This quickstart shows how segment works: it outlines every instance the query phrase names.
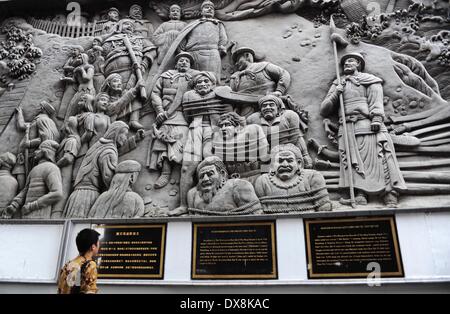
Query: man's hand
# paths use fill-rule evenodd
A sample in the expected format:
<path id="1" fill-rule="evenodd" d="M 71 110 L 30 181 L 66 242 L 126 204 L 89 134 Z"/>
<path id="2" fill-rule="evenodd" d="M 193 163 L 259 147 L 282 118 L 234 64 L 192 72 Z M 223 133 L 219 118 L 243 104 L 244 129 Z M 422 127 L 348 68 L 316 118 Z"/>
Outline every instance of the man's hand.
<path id="1" fill-rule="evenodd" d="M 40 209 L 37 201 L 36 201 L 29 203 L 25 204 L 22 208 L 22 214 L 27 214 Z"/>
<path id="2" fill-rule="evenodd" d="M 304 168 L 307 169 L 312 169 L 313 165 L 313 163 L 312 159 L 309 155 L 305 155 L 304 157 L 303 155 L 304 164 Z"/>
<path id="3" fill-rule="evenodd" d="M 336 87 L 336 91 L 338 94 L 339 95 L 343 93 L 344 91 L 344 85 L 342 84 L 338 84 Z"/>
<path id="4" fill-rule="evenodd" d="M 137 142 L 142 141 L 145 137 L 146 136 L 145 131 L 144 129 L 141 129 L 137 131 L 136 136 L 136 138 L 135 136 Z"/>
<path id="5" fill-rule="evenodd" d="M 375 116 L 372 118 L 371 127 L 372 132 L 378 133 L 381 130 L 381 126 L 383 122 L 383 118 L 380 116 Z"/>
<path id="6" fill-rule="evenodd" d="M 157 115 L 156 119 L 156 123 L 159 127 L 160 126 L 168 119 L 167 111 L 165 111 L 161 112 L 161 113 Z"/>
<path id="7" fill-rule="evenodd" d="M 18 208 L 19 207 L 17 203 L 13 202 L 7 207 L 6 208 L 2 213 L 1 217 L 5 219 L 10 219 L 16 212 Z"/>
<path id="8" fill-rule="evenodd" d="M 145 82 L 142 78 L 142 80 L 139 80 L 136 85 L 136 86 L 138 89 L 147 87 L 145 86 Z"/>

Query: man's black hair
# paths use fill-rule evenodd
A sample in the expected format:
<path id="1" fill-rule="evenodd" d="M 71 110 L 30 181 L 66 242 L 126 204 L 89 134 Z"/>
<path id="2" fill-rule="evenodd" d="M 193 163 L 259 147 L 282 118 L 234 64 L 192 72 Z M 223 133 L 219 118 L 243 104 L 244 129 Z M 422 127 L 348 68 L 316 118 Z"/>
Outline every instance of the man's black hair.
<path id="1" fill-rule="evenodd" d="M 83 230 L 79 232 L 76 238 L 76 242 L 77 248 L 80 254 L 85 254 L 90 248 L 93 244 L 97 244 L 100 234 L 96 231 L 92 229 L 83 229 Z"/>

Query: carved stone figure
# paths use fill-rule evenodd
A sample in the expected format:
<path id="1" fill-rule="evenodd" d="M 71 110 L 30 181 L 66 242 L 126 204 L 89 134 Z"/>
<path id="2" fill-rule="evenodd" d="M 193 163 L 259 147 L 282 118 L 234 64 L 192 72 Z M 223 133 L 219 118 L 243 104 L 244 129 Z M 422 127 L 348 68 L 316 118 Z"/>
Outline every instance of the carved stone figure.
<path id="1" fill-rule="evenodd" d="M 136 26 L 136 33 L 144 37 L 145 38 L 151 38 L 153 33 L 153 27 L 152 23 L 148 20 L 144 19 L 143 14 L 143 7 L 137 4 L 135 4 L 130 7 L 129 14 L 129 18 L 134 21 L 134 22 Z"/>
<path id="2" fill-rule="evenodd" d="M 181 20 L 181 13 L 182 15 L 181 6 L 174 4 L 170 6 L 169 15 L 169 21 L 163 23 L 157 28 L 153 34 L 153 38 L 155 43 L 158 47 L 158 64 L 160 64 L 167 53 L 169 48 L 175 40 L 181 31 L 186 27 L 187 23 Z"/>
<path id="3" fill-rule="evenodd" d="M 24 189 L 18 194 L 7 208 L 4 214 L 7 218 L 12 217 L 20 209 L 23 218 L 40 218 L 49 219 L 53 217 L 53 206 L 59 202 L 63 198 L 62 191 L 62 182 L 60 169 L 55 163 L 56 152 L 59 147 L 58 143 L 52 140 L 45 140 L 39 146 L 34 157 L 38 161 L 38 165 L 33 168 L 28 176 Z"/>
<path id="4" fill-rule="evenodd" d="M 288 71 L 276 65 L 266 62 L 255 62 L 255 52 L 253 49 L 246 47 L 240 47 L 232 55 L 232 59 L 236 65 L 237 71 L 231 76 L 230 85 L 233 91 L 250 94 L 254 94 L 264 96 L 268 94 L 279 96 L 285 95 L 291 83 L 291 77 Z M 247 117 L 256 110 L 250 106 L 243 106 L 240 110 L 240 115 Z"/>
<path id="5" fill-rule="evenodd" d="M 144 202 L 141 196 L 132 191 L 132 186 L 136 181 L 141 170 L 141 165 L 137 161 L 127 160 L 118 164 L 113 178 L 110 185 L 109 190 L 101 194 L 93 206 L 89 213 L 89 217 L 108 218 L 131 218 L 142 217 L 144 214 Z"/>
<path id="6" fill-rule="evenodd" d="M 16 156 L 13 154 L 8 152 L 0 155 L 0 211 L 4 210 L 11 202 L 17 194 L 18 190 L 18 183 L 15 177 L 11 174 L 11 170 L 14 166 L 16 162 Z"/>
<path id="7" fill-rule="evenodd" d="M 216 79 L 213 73 L 207 72 L 201 72 L 193 78 L 192 83 L 194 89 L 185 93 L 183 97 L 183 110 L 189 122 L 189 133 L 185 145 L 183 155 L 182 172 L 180 184 L 180 207 L 170 213 L 174 215 L 185 213 L 187 208 L 186 197 L 189 190 L 193 185 L 195 171 L 199 163 L 205 158 L 212 155 L 212 144 L 213 128 L 217 126 L 220 114 L 233 111 L 231 107 L 221 103 L 216 97 L 214 90 L 216 83 Z"/>
<path id="8" fill-rule="evenodd" d="M 181 32 L 177 39 L 173 44 L 180 49 L 191 54 L 195 60 L 195 64 L 194 68 L 200 71 L 206 71 L 213 72 L 220 83 L 221 76 L 221 57 L 226 55 L 226 47 L 228 43 L 228 36 L 224 24 L 218 20 L 214 18 L 215 10 L 214 5 L 211 1 L 207 0 L 201 5 L 202 18 L 191 23 Z"/>
<path id="9" fill-rule="evenodd" d="M 123 79 L 121 75 L 117 73 L 113 73 L 107 77 L 103 84 L 101 89 L 101 93 L 106 93 L 109 97 L 109 103 L 106 111 L 113 121 L 117 119 L 123 119 L 126 114 L 125 113 L 133 110 L 134 102 L 139 92 L 139 88 L 143 86 L 143 81 L 138 81 L 136 86 L 129 89 L 124 88 L 123 83 Z M 142 128 L 139 122 L 138 124 L 133 124 L 134 128 L 138 127 Z M 131 119 L 130 124 L 131 126 Z"/>
<path id="10" fill-rule="evenodd" d="M 83 95 L 87 94 L 95 96 L 96 92 L 94 86 L 94 80 L 95 70 L 93 65 L 89 64 L 89 59 L 88 55 L 83 53 L 78 56 L 81 58 L 81 64 L 73 70 L 73 77 L 65 77 L 61 79 L 64 81 L 69 82 L 75 86 L 77 91 L 69 103 L 64 117 L 65 121 L 71 116 L 74 116 L 78 114 L 78 104 L 79 100 Z"/>
<path id="11" fill-rule="evenodd" d="M 318 171 L 305 169 L 303 167 L 303 155 L 300 149 L 292 143 L 275 146 L 271 151 L 271 160 L 270 173 L 264 174 L 255 181 L 255 190 L 263 205 L 263 210 L 268 213 L 281 212 L 300 212 L 309 210 L 324 211 L 330 211 L 332 208 L 329 198 L 324 177 Z"/>
<path id="12" fill-rule="evenodd" d="M 117 25 L 120 19 L 120 13 L 118 9 L 114 7 L 112 7 L 107 11 L 106 16 L 107 14 L 107 20 L 105 21 L 100 21 L 103 22 L 103 33 L 108 33 L 113 32 Z"/>
<path id="13" fill-rule="evenodd" d="M 189 129 L 188 124 L 184 116 L 181 104 L 183 96 L 189 89 L 189 85 L 193 78 L 198 72 L 190 68 L 193 61 L 192 55 L 185 53 L 181 53 L 176 58 L 176 70 L 170 70 L 162 74 L 158 80 L 152 92 L 151 99 L 156 115 L 156 122 L 153 127 L 155 139 L 150 147 L 147 165 L 151 170 L 161 170 L 161 175 L 153 186 L 158 189 L 166 186 L 169 182 L 172 171 L 173 163 L 182 164 L 184 147 Z"/>
<path id="14" fill-rule="evenodd" d="M 239 179 L 232 179 L 228 180 L 228 174 L 225 166 L 218 156 L 212 156 L 207 158 L 198 165 L 197 170 L 198 184 L 188 192 L 188 204 L 190 213 L 194 214 L 217 215 L 233 215 L 259 213 L 261 208 L 259 200 L 251 183 L 247 181 Z"/>
<path id="15" fill-rule="evenodd" d="M 297 113 L 291 110 L 286 109 L 282 100 L 274 95 L 268 95 L 261 98 L 258 103 L 259 107 L 259 112 L 254 113 L 247 118 L 247 123 L 261 125 L 267 137 L 270 147 L 272 148 L 280 144 L 284 144 L 291 143 L 297 146 L 301 150 L 305 168 L 312 168 L 312 160 L 309 154 L 302 130 L 300 128 L 300 119 Z"/>
<path id="16" fill-rule="evenodd" d="M 96 92 L 99 92 L 103 83 L 105 79 L 104 70 L 105 63 L 105 59 L 103 56 L 102 39 L 99 37 L 94 38 L 92 48 L 87 51 L 87 54 L 89 58 L 89 63 L 93 65 L 94 69 L 94 74 L 93 81 L 94 87 Z"/>
<path id="17" fill-rule="evenodd" d="M 134 137 L 127 139 L 129 127 L 123 121 L 117 121 L 111 124 L 104 136 L 87 151 L 76 177 L 74 189 L 67 202 L 64 211 L 65 217 L 72 218 L 80 218 L 87 217 L 89 211 L 102 191 L 108 190 L 118 162 L 119 150 L 123 153 L 130 151 L 136 147 L 136 142 L 142 140 L 144 133 L 140 132 Z"/>
<path id="18" fill-rule="evenodd" d="M 65 137 L 60 144 L 57 154 L 57 165 L 60 169 L 62 178 L 62 198 L 54 207 L 53 212 L 53 216 L 57 218 L 62 217 L 65 203 L 70 195 L 72 188 L 72 184 L 74 180 L 74 174 L 73 170 L 75 161 L 78 156 L 81 146 L 81 140 L 77 130 L 78 122 L 76 117 L 73 116 L 68 118 L 64 129 Z"/>
<path id="19" fill-rule="evenodd" d="M 269 160 L 269 145 L 265 134 L 261 126 L 255 124 L 251 125 L 246 125 L 245 119 L 234 112 L 222 114 L 218 123 L 220 130 L 214 133 L 213 140 L 213 154 L 219 157 L 225 163 L 228 173 L 234 178 L 244 178 L 253 183 L 254 179 L 261 174 L 261 162 L 265 162 Z"/>
<path id="20" fill-rule="evenodd" d="M 111 123 L 110 117 L 107 113 L 108 108 L 110 99 L 109 95 L 105 93 L 98 93 L 95 99 L 95 112 L 91 111 L 87 111 L 86 113 L 79 115 L 79 121 L 84 131 L 82 135 L 81 141 L 88 144 L 88 148 L 92 146 L 104 135 Z"/>
<path id="21" fill-rule="evenodd" d="M 63 67 L 64 75 L 61 80 L 65 85 L 65 89 L 58 113 L 58 119 L 65 119 L 69 104 L 72 100 L 78 89 L 77 83 L 74 78 L 74 71 L 77 67 L 82 65 L 84 60 L 87 56 L 84 52 L 84 48 L 80 46 L 74 46 L 71 51 L 69 58 Z"/>
<path id="22" fill-rule="evenodd" d="M 397 161 L 393 142 L 383 122 L 385 118 L 384 112 L 382 79 L 370 74 L 361 72 L 365 69 L 365 61 L 362 55 L 355 53 L 351 53 L 344 56 L 341 61 L 345 76 L 342 85 L 335 81 L 321 105 L 321 116 L 327 117 L 335 114 L 339 107 L 339 94 L 343 96 L 345 111 L 345 117 L 341 117 L 339 110 L 340 127 L 339 132 L 340 174 L 339 188 L 348 188 L 350 180 L 353 180 L 356 193 L 356 203 L 362 205 L 367 204 L 367 194 L 383 194 L 386 206 L 397 206 L 398 191 L 407 189 Z M 347 164 L 347 154 L 344 143 L 342 124 L 344 118 L 347 122 L 348 136 L 352 165 Z M 349 177 L 347 168 L 352 166 L 353 178 Z"/>
<path id="23" fill-rule="evenodd" d="M 124 90 L 129 90 L 136 86 L 139 81 L 143 80 L 144 75 L 151 67 L 156 56 L 156 46 L 146 38 L 136 32 L 136 27 L 132 19 L 122 19 L 117 26 L 117 30 L 113 33 L 105 36 L 102 47 L 103 47 L 105 59 L 105 65 L 104 69 L 105 77 L 109 77 L 112 74 L 119 74 L 122 78 Z M 119 113 L 118 118 L 123 118 L 129 115 L 129 124 L 131 128 L 135 130 L 141 129 L 144 127 L 139 123 L 140 111 L 142 107 L 142 103 L 141 99 L 146 99 L 147 95 L 144 86 L 139 87 L 140 99 L 135 99 Z"/>
<path id="24" fill-rule="evenodd" d="M 38 113 L 30 123 L 26 123 L 23 114 L 22 108 L 19 106 L 16 110 L 16 126 L 19 131 L 25 132 L 25 135 L 19 146 L 18 160 L 13 170 L 13 174 L 16 175 L 21 190 L 24 186 L 25 180 L 28 173 L 31 169 L 33 165 L 33 152 L 40 144 L 46 140 L 52 140 L 58 142 L 60 141 L 60 133 L 53 119 L 56 112 L 53 106 L 43 100 L 40 104 L 40 110 Z"/>

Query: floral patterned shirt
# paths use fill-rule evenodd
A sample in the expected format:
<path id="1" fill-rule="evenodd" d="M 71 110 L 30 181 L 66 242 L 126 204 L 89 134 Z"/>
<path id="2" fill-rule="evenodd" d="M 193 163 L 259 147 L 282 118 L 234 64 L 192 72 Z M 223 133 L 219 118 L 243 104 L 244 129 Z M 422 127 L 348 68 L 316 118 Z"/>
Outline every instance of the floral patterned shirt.
<path id="1" fill-rule="evenodd" d="M 84 256 L 79 256 L 71 261 L 65 264 L 63 268 L 61 269 L 58 281 L 58 294 L 69 294 L 78 293 L 76 288 L 79 288 L 79 293 L 86 294 L 93 294 L 97 293 L 98 289 L 96 284 L 97 278 L 97 266 L 94 260 L 87 261 Z"/>

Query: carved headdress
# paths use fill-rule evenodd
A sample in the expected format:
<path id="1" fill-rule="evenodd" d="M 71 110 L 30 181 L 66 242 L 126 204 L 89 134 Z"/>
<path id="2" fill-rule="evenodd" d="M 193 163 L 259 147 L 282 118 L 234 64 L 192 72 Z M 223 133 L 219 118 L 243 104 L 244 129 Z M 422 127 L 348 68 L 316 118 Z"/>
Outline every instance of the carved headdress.
<path id="1" fill-rule="evenodd" d="M 206 6 L 208 5 L 213 7 L 214 8 L 215 8 L 215 4 L 211 1 L 209 0 L 205 0 L 201 5 L 201 9 L 202 9 Z"/>

